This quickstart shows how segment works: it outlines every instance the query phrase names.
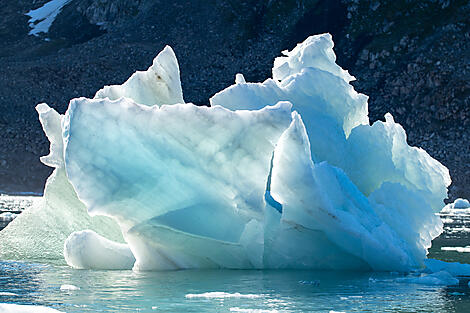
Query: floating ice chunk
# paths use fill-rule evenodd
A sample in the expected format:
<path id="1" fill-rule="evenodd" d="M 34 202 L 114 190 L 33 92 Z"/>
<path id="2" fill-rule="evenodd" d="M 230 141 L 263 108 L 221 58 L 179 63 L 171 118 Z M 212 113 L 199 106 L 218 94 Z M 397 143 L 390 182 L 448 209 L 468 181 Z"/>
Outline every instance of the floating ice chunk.
<path id="1" fill-rule="evenodd" d="M 132 269 L 135 259 L 128 245 L 111 241 L 89 230 L 73 232 L 67 239 L 64 245 L 64 256 L 68 265 L 74 268 L 81 269 Z"/>
<path id="2" fill-rule="evenodd" d="M 441 211 L 442 212 L 439 213 L 448 215 L 465 214 L 470 214 L 470 208 L 465 208 L 465 202 L 463 201 L 461 202 L 459 201 L 459 208 L 455 208 L 455 205 L 456 201 L 462 199 L 458 199 L 451 203 L 450 203 L 444 206 Z M 466 200 L 467 199 L 463 199 L 461 200 Z"/>
<path id="3" fill-rule="evenodd" d="M 5 313 L 64 313 L 63 311 L 59 311 L 52 308 L 44 307 L 46 306 L 32 305 L 22 305 L 7 303 L 0 303 L 0 312 Z"/>
<path id="4" fill-rule="evenodd" d="M 74 286 L 76 285 L 65 284 L 63 285 L 61 285 L 60 290 L 63 291 L 71 291 L 80 290 L 80 287 Z"/>
<path id="5" fill-rule="evenodd" d="M 432 259 L 428 259 L 424 261 L 426 266 L 426 271 L 431 273 L 435 273 L 441 271 L 445 271 L 449 273 L 454 276 L 470 276 L 470 264 L 463 264 L 456 262 L 445 262 L 440 260 Z"/>
<path id="6" fill-rule="evenodd" d="M 55 176 L 61 177 L 55 192 L 69 194 L 70 199 L 46 193 L 45 199 L 56 205 L 73 203 L 82 208 L 80 200 L 86 205 L 89 214 L 111 217 L 117 222 L 135 259 L 134 270 L 197 268 L 300 268 L 405 271 L 422 268 L 430 242 L 442 231 L 442 223 L 435 214 L 441 208 L 450 180 L 448 170 L 422 150 L 407 145 L 405 130 L 387 113 L 385 120 L 370 125 L 367 113 L 367 96 L 357 93 L 349 83 L 353 78 L 336 64 L 330 35 L 312 36 L 275 62 L 273 78 L 262 83 L 247 83 L 239 76 L 234 85 L 215 95 L 211 100 L 212 108 L 183 103 L 178 65 L 172 49 L 167 48 L 159 54 L 148 71 L 135 73 L 124 85 L 106 87 L 97 93 L 96 99 L 72 99 L 65 116 L 61 117 L 44 105 L 37 106 L 53 151 L 43 161 L 56 167 Z M 119 245 L 90 232 L 74 233 L 67 241 L 65 255 L 70 264 L 77 267 L 116 266 L 111 261 Z M 94 222 L 77 213 L 73 213 L 69 228 L 59 222 L 60 238 L 83 222 L 83 229 L 93 229 Z M 442 273 L 423 280 L 443 280 Z M 80 212 L 65 205 L 65 212 Z M 117 241 L 101 226 L 107 238 Z M 54 218 L 62 213 L 50 212 Z"/>
<path id="7" fill-rule="evenodd" d="M 29 35 L 37 36 L 41 33 L 47 33 L 49 29 L 56 17 L 61 11 L 63 7 L 72 0 L 53 0 L 48 2 L 47 2 L 42 6 L 36 9 L 32 10 L 25 14 L 30 17 L 29 22 L 28 20 L 29 25 L 32 29 L 29 31 Z"/>
<path id="8" fill-rule="evenodd" d="M 3 222 L 9 222 L 13 220 L 17 217 L 18 214 L 12 213 L 10 212 L 0 213 L 0 221 Z"/>
<path id="9" fill-rule="evenodd" d="M 453 204 L 454 209 L 465 209 L 470 208 L 470 202 L 466 199 L 459 198 L 455 200 Z"/>
<path id="10" fill-rule="evenodd" d="M 320 286 L 320 281 L 318 280 L 314 280 L 312 281 L 299 281 L 299 284 L 308 285 L 312 285 L 317 287 Z"/>
<path id="11" fill-rule="evenodd" d="M 17 294 L 16 293 L 6 292 L 5 292 L 0 292 L 0 296 L 21 296 Z"/>
<path id="12" fill-rule="evenodd" d="M 470 251 L 470 246 L 465 246 L 467 247 L 441 247 L 441 250 L 444 251 L 455 251 L 461 253 L 469 253 Z"/>
<path id="13" fill-rule="evenodd" d="M 410 283 L 428 285 L 457 285 L 459 282 L 459 280 L 446 271 L 441 271 L 431 274 L 422 274 L 421 276 L 413 277 L 414 276 L 409 277 L 397 278 L 396 281 L 403 283 Z"/>
<path id="14" fill-rule="evenodd" d="M 234 312 L 249 313 L 278 313 L 279 311 L 275 309 L 250 309 L 235 307 L 231 307 L 230 310 L 230 312 Z"/>
<path id="15" fill-rule="evenodd" d="M 186 298 L 190 299 L 195 298 L 246 298 L 253 299 L 262 297 L 264 295 L 258 294 L 243 294 L 236 292 L 237 293 L 217 292 L 205 292 L 207 293 L 195 294 L 186 294 L 185 297 Z"/>
<path id="16" fill-rule="evenodd" d="M 106 86 L 95 94 L 96 99 L 108 98 L 114 100 L 124 97 L 130 98 L 137 103 L 147 105 L 158 105 L 167 104 L 184 103 L 180 79 L 180 75 L 178 63 L 175 55 L 171 47 L 167 46 L 157 55 L 152 64 L 146 71 L 136 71 L 126 82 L 121 85 Z"/>
<path id="17" fill-rule="evenodd" d="M 447 204 L 441 211 L 441 213 L 464 214 L 469 214 L 470 212 L 470 204 L 468 200 L 466 199 L 458 198 L 452 203 Z"/>

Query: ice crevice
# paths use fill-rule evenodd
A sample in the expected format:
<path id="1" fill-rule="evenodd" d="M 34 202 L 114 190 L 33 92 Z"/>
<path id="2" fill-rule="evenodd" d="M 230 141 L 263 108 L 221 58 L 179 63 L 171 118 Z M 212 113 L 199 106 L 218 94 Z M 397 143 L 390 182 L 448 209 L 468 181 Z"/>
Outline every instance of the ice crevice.
<path id="1" fill-rule="evenodd" d="M 55 226 L 58 233 L 52 243 L 38 240 L 52 223 L 40 224 L 22 247 L 17 247 L 13 256 L 0 246 L 0 256 L 27 258 L 45 251 L 56 258 L 63 253 L 68 264 L 77 268 L 155 270 L 194 268 L 280 268 L 397 271 L 403 272 L 427 267 L 426 255 L 432 239 L 442 233 L 442 221 L 434 214 L 441 209 L 451 180 L 447 169 L 423 150 L 406 144 L 406 131 L 387 114 L 384 121 L 369 122 L 367 96 L 355 91 L 350 84 L 354 77 L 337 65 L 331 35 L 323 34 L 310 37 L 274 60 L 273 77 L 261 83 L 247 82 L 241 73 L 236 75 L 235 84 L 215 94 L 210 100 L 211 107 L 199 107 L 183 101 L 178 62 L 172 49 L 167 46 L 157 55 L 148 71 L 137 72 L 121 85 L 107 86 L 97 92 L 93 99 L 79 98 L 71 100 L 64 116 L 44 104 L 37 105 L 40 120 L 51 144 L 49 155 L 41 158 L 43 163 L 56 169 L 47 184 L 42 206 L 15 219 L 0 235 L 1 240 L 19 235 L 20 226 L 33 223 L 35 215 L 49 221 L 65 215 Z"/>

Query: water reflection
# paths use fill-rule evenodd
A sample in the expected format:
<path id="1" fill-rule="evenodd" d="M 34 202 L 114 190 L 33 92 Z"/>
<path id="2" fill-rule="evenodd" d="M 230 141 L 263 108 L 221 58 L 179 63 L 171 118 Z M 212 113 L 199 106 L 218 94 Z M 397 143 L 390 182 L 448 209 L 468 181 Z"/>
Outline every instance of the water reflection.
<path id="1" fill-rule="evenodd" d="M 136 273 L 129 271 L 105 271 L 73 270 L 65 266 L 18 262 L 0 262 L 0 302 L 42 305 L 52 307 L 69 313 L 80 312 L 159 312 L 248 312 L 253 309 L 262 312 L 329 312 L 330 310 L 352 312 L 470 312 L 470 289 L 468 285 L 469 278 L 460 278 L 459 286 L 443 287 L 428 286 L 396 282 L 400 274 L 386 273 L 364 273 L 297 271 L 189 270 L 183 271 Z M 470 253 L 460 253 L 453 251 L 442 251 L 441 247 L 469 246 L 470 238 L 470 216 L 446 213 L 444 217 L 445 233 L 434 241 L 430 253 L 430 257 L 459 262 L 470 263 Z M 210 294 L 204 297 L 185 297 L 189 294 L 202 294 L 211 292 L 227 293 L 218 295 Z M 60 290 L 61 285 L 75 285 L 80 290 Z M 255 297 L 237 296 L 237 293 L 244 295 L 258 295 Z"/>
<path id="2" fill-rule="evenodd" d="M 329 312 L 330 310 L 352 312 L 372 311 L 409 312 L 435 311 L 444 312 L 468 312 L 470 308 L 470 290 L 467 285 L 451 287 L 431 287 L 419 285 L 399 283 L 396 280 L 398 274 L 379 273 L 323 272 L 299 271 L 274 271 L 210 270 L 138 273 L 130 271 L 99 271 L 77 270 L 57 266 L 14 262 L 2 262 L 0 266 L 0 302 L 47 305 L 67 312 L 123 312 L 127 311 L 152 312 L 158 311 L 169 312 L 245 312 L 250 309 L 284 312 Z M 260 296 L 254 297 L 227 296 L 186 298 L 186 294 L 198 294 L 217 291 L 232 294 L 255 294 Z M 80 290 L 61 291 L 60 286 L 65 284 L 76 285 Z"/>

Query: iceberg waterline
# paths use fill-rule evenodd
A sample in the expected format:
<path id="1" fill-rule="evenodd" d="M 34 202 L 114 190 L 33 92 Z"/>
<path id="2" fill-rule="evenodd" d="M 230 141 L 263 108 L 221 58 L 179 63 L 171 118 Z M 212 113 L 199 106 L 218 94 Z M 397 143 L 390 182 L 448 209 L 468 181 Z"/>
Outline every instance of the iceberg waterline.
<path id="1" fill-rule="evenodd" d="M 49 155 L 41 158 L 43 163 L 56 169 L 48 181 L 41 206 L 16 218 L 0 235 L 0 240 L 8 243 L 0 248 L 0 257 L 35 259 L 45 251 L 51 258 L 61 256 L 64 245 L 67 264 L 77 268 L 133 268 L 137 270 L 158 270 L 192 268 L 279 268 L 342 269 L 405 271 L 424 267 L 430 241 L 442 232 L 442 221 L 434 214 L 441 209 L 451 180 L 447 169 L 421 149 L 408 146 L 404 129 L 389 115 L 369 126 L 367 96 L 357 93 L 349 83 L 354 78 L 336 64 L 331 35 L 325 34 L 310 37 L 274 61 L 273 78 L 261 83 L 247 83 L 241 74 L 237 75 L 235 84 L 220 92 L 210 99 L 211 107 L 200 107 L 184 102 L 176 57 L 169 46 L 161 52 L 147 71 L 137 73 L 121 86 L 108 86 L 97 92 L 94 99 L 72 99 L 65 115 L 60 115 L 44 103 L 37 106 L 41 122 L 51 145 Z M 52 224 L 55 229 L 51 242 L 40 239 L 41 232 L 47 233 Z M 36 214 L 48 223 L 39 224 L 34 221 Z M 23 237 L 21 246 L 9 239 Z"/>

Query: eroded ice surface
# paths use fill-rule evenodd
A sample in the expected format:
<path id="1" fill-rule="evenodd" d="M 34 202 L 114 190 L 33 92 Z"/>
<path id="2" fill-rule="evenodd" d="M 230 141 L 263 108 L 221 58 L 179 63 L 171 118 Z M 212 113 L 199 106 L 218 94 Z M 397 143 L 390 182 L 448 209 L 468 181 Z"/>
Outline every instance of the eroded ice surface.
<path id="1" fill-rule="evenodd" d="M 354 78 L 336 64 L 331 35 L 325 34 L 311 37 L 274 61 L 273 78 L 261 83 L 247 83 L 242 74 L 237 74 L 234 84 L 210 99 L 212 107 L 199 107 L 183 101 L 177 60 L 169 46 L 157 56 L 149 70 L 135 73 L 124 85 L 106 87 L 98 92 L 94 99 L 79 98 L 71 101 L 65 116 L 61 116 L 44 104 L 37 106 L 41 121 L 51 144 L 51 153 L 40 160 L 56 169 L 54 175 L 62 177 L 55 192 L 46 190 L 45 198 L 54 197 L 65 204 L 57 211 L 74 212 L 79 208 L 81 213 L 64 218 L 73 226 L 67 228 L 60 224 L 62 244 L 66 233 L 65 255 L 69 265 L 81 268 L 127 268 L 131 262 L 135 270 L 156 270 L 192 268 L 298 268 L 406 271 L 425 268 L 426 254 L 432 240 L 442 232 L 442 222 L 436 214 L 442 207 L 450 180 L 448 170 L 421 149 L 408 146 L 404 129 L 389 115 L 371 125 L 368 117 L 367 96 L 357 93 L 349 83 Z M 107 228 L 96 224 L 84 213 L 84 206 L 90 215 L 110 217 Z M 12 224 L 33 223 L 21 215 Z M 115 237 L 116 222 L 126 243 Z M 12 236 L 22 236 L 10 225 L 6 230 Z M 46 215 L 50 220 L 60 214 L 53 211 Z M 442 273 L 425 279 L 442 279 Z M 73 232 L 88 229 L 96 231 Z"/>
<path id="2" fill-rule="evenodd" d="M 41 103 L 37 108 L 40 120 L 47 136 L 51 143 L 50 155 L 40 158 L 43 163 L 56 169 L 47 180 L 43 197 L 34 201 L 32 205 L 11 222 L 0 234 L 0 258 L 16 260 L 34 260 L 63 261 L 64 242 L 72 232 L 90 228 L 112 240 L 123 242 L 120 230 L 115 222 L 106 217 L 91 217 L 83 203 L 79 200 L 65 173 L 63 157 L 63 148 L 61 132 L 61 116 L 54 110 Z"/>
<path id="3" fill-rule="evenodd" d="M 73 232 L 64 243 L 64 257 L 67 263 L 71 266 L 78 269 L 132 269 L 135 259 L 127 244 L 114 242 L 99 235 L 93 231 L 89 230 Z"/>
<path id="4" fill-rule="evenodd" d="M 130 98 L 136 103 L 148 105 L 158 105 L 167 104 L 184 103 L 180 79 L 179 66 L 175 54 L 171 47 L 166 46 L 157 56 L 154 60 L 152 66 L 145 71 L 138 71 L 131 76 L 126 82 L 121 85 L 106 86 L 95 94 L 95 99 L 106 98 L 114 100 L 124 97 Z"/>

